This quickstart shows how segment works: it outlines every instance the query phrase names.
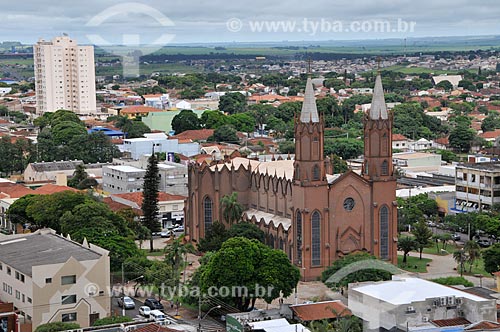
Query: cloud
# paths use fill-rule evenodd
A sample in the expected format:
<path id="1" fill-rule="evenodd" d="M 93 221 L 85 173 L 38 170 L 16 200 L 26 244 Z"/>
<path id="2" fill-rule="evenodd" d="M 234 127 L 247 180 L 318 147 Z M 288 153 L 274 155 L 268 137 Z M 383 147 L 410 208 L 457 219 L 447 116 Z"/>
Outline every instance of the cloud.
<path id="1" fill-rule="evenodd" d="M 145 40 L 152 39 L 165 32 L 175 34 L 174 43 L 196 42 L 247 41 L 316 40 L 354 39 L 457 35 L 500 34 L 498 19 L 500 15 L 500 3 L 495 0 L 480 0 L 476 1 L 460 0 L 398 0 L 335 0 L 294 0 L 280 1 L 258 0 L 249 1 L 197 0 L 192 1 L 178 0 L 139 0 L 135 3 L 149 6 L 159 11 L 174 22 L 175 26 L 167 29 L 158 24 L 154 19 L 134 10 L 134 4 L 130 3 L 131 12 L 118 14 L 98 27 L 91 28 L 85 25 L 91 18 L 115 5 L 126 3 L 126 1 L 102 0 L 71 1 L 70 5 L 60 6 L 60 1 L 50 0 L 25 0 L 21 2 L 11 2 L 1 10 L 0 16 L 3 26 L 0 36 L 0 40 L 20 40 L 24 42 L 33 43 L 40 37 L 48 39 L 65 32 L 73 36 L 81 43 L 88 43 L 87 34 L 98 33 L 106 37 L 110 42 L 121 43 L 123 32 L 140 34 Z M 394 22 L 398 20 L 411 21 L 416 23 L 414 31 L 408 32 L 363 32 L 343 31 L 334 33 L 326 31 L 317 31 L 314 35 L 297 29 L 288 32 L 282 30 L 259 32 L 251 31 L 250 24 L 258 20 L 295 22 L 300 25 L 305 19 L 315 23 L 340 21 L 348 25 L 353 21 L 368 22 L 379 20 Z M 243 23 L 240 32 L 229 32 L 225 23 L 232 18 L 238 18 Z"/>

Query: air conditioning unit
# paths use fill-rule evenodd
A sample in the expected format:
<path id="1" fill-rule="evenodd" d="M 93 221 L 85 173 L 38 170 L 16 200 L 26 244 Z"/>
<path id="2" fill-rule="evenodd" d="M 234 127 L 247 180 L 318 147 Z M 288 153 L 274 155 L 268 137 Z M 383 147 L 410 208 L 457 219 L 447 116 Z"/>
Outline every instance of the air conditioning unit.
<path id="1" fill-rule="evenodd" d="M 406 313 L 413 313 L 415 312 L 415 308 L 412 306 L 408 306 L 406 309 Z"/>
<path id="2" fill-rule="evenodd" d="M 447 305 L 451 305 L 451 306 L 455 305 L 455 297 L 453 296 L 448 296 L 447 299 Z"/>
<path id="3" fill-rule="evenodd" d="M 461 305 L 462 303 L 462 299 L 461 298 L 457 298 L 456 297 L 455 302 L 457 305 Z"/>
<path id="4" fill-rule="evenodd" d="M 445 297 L 441 297 L 439 298 L 440 302 L 440 306 L 446 306 L 447 300 L 447 298 Z"/>
<path id="5" fill-rule="evenodd" d="M 425 322 L 429 322 L 429 317 L 424 316 L 423 318 L 422 316 L 422 321 Z"/>
<path id="6" fill-rule="evenodd" d="M 433 307 L 435 307 L 439 306 L 440 302 L 439 299 L 435 299 L 434 301 L 433 299 Z"/>

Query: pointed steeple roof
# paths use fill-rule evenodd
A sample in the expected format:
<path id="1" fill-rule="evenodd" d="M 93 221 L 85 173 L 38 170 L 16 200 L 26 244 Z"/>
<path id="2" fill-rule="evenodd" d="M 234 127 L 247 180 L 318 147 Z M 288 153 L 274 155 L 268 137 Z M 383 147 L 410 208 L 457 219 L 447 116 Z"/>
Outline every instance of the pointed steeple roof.
<path id="1" fill-rule="evenodd" d="M 383 88 L 382 83 L 382 79 L 379 73 L 376 78 L 371 105 L 370 112 L 370 119 L 375 120 L 384 119 L 382 120 L 388 119 L 388 114 L 387 107 L 385 101 Z"/>
<path id="2" fill-rule="evenodd" d="M 319 122 L 319 118 L 316 104 L 316 100 L 314 94 L 314 90 L 312 82 L 311 77 L 308 77 L 306 84 L 305 94 L 300 117 L 300 121 L 305 123 L 312 122 Z"/>

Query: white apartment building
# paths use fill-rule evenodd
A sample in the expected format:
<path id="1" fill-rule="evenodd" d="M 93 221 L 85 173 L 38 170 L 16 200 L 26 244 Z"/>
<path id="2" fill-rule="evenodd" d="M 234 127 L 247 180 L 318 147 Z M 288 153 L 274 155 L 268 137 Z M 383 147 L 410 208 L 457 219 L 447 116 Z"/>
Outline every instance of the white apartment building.
<path id="1" fill-rule="evenodd" d="M 143 188 L 144 176 L 146 172 L 145 170 L 131 166 L 125 165 L 119 165 L 117 166 L 104 166 L 102 170 L 103 178 L 103 190 L 111 194 L 140 192 Z"/>
<path id="2" fill-rule="evenodd" d="M 34 63 L 37 104 L 37 114 L 41 115 L 46 112 L 54 112 L 60 109 L 70 110 L 78 114 L 92 114 L 96 113 L 95 67 L 94 58 L 94 46 L 79 46 L 74 39 L 65 35 L 63 36 L 54 38 L 51 42 L 40 39 L 34 46 Z"/>
<path id="3" fill-rule="evenodd" d="M 15 235 L 0 237 L 0 302 L 13 303 L 15 307 L 28 323 L 32 324 L 32 331 L 42 324 L 53 322 L 75 322 L 84 327 L 91 326 L 96 319 L 107 317 L 110 313 L 110 269 L 109 252 L 99 247 L 85 242 L 80 244 L 56 234 L 54 230 L 44 229 L 33 233 L 20 236 Z"/>

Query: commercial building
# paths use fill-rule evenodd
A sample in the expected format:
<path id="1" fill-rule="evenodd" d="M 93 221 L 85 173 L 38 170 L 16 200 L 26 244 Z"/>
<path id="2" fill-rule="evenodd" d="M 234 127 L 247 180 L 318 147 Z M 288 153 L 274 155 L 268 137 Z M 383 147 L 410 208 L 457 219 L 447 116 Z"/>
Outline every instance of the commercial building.
<path id="1" fill-rule="evenodd" d="M 457 164 L 456 169 L 455 183 L 456 185 L 456 210 L 464 212 L 468 212 L 485 210 L 489 210 L 493 204 L 500 203 L 500 162 L 482 163 L 471 163 Z"/>
<path id="2" fill-rule="evenodd" d="M 65 35 L 63 36 L 54 38 L 51 42 L 40 39 L 34 46 L 34 59 L 35 79 L 37 103 L 37 114 L 41 115 L 46 112 L 54 112 L 60 109 L 70 110 L 78 114 L 96 114 L 96 106 L 95 72 L 94 55 L 94 50 L 93 46 L 79 46 L 74 39 Z"/>
<path id="3" fill-rule="evenodd" d="M 146 172 L 145 170 L 136 167 L 125 165 L 119 165 L 115 166 L 104 166 L 102 171 L 103 173 L 103 190 L 111 194 L 141 192 L 142 191 L 143 185 L 143 178 Z"/>
<path id="4" fill-rule="evenodd" d="M 125 139 L 123 143 L 120 147 L 120 149 L 126 157 L 136 160 L 140 159 L 141 156 L 147 155 L 151 155 L 152 151 L 156 153 L 160 152 L 169 153 L 178 153 L 190 157 L 198 154 L 200 150 L 200 144 L 195 142 L 185 143 L 179 143 L 179 139 L 169 139 L 164 133 L 153 133 L 151 134 L 145 134 L 143 138 Z"/>
<path id="5" fill-rule="evenodd" d="M 392 281 L 356 283 L 349 285 L 348 307 L 353 314 L 363 319 L 365 326 L 365 331 L 424 331 L 432 332 L 449 330 L 441 328 L 454 326 L 453 331 L 463 331 L 466 326 L 483 321 L 497 321 L 496 300 L 484 298 L 470 293 L 422 279 L 411 277 L 400 277 L 394 276 Z"/>
<path id="6" fill-rule="evenodd" d="M 14 235 L 0 240 L 0 282 L 3 286 L 0 290 L 0 301 L 13 303 L 14 306 L 25 319 L 32 323 L 33 330 L 39 325 L 52 322 L 77 322 L 81 327 L 91 326 L 95 320 L 108 316 L 110 312 L 110 296 L 107 292 L 110 288 L 110 267 L 108 251 L 94 245 L 86 243 L 80 244 L 58 235 L 53 230 L 45 229 L 33 233 L 20 236 Z"/>

